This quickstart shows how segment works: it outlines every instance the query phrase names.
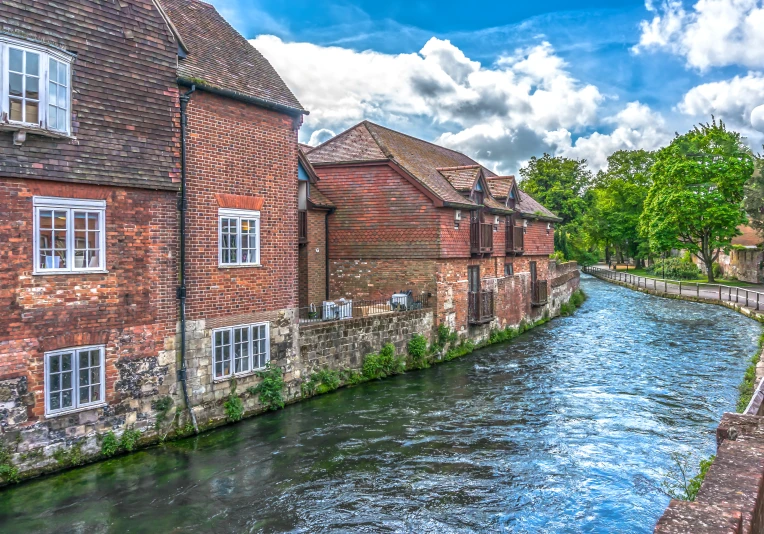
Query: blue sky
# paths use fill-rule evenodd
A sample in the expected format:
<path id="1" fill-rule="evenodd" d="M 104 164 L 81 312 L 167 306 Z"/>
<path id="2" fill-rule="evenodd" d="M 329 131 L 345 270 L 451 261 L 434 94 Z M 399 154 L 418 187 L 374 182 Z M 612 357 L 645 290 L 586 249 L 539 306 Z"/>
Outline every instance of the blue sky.
<path id="1" fill-rule="evenodd" d="M 760 148 L 764 98 L 764 40 L 760 36 L 764 13 L 761 0 L 705 0 L 701 3 L 590 0 L 515 2 L 478 0 L 455 2 L 292 0 L 210 0 L 224 16 L 268 58 L 311 113 L 300 132 L 301 141 L 316 143 L 366 118 L 462 150 L 500 172 L 513 173 L 530 157 L 545 152 L 588 159 L 594 169 L 604 166 L 607 154 L 619 148 L 656 148 L 668 142 L 676 131 L 683 131 L 714 114 L 744 133 L 753 147 Z"/>

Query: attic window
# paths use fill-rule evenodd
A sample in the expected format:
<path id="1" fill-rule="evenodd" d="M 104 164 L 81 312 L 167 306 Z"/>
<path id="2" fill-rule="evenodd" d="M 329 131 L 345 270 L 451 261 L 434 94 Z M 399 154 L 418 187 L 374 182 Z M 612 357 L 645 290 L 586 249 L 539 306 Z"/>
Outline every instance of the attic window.
<path id="1" fill-rule="evenodd" d="M 0 35 L 0 96 L 2 100 L 0 107 L 6 125 L 46 130 L 68 135 L 70 131 L 71 99 L 71 57 L 62 52 L 34 43 Z"/>

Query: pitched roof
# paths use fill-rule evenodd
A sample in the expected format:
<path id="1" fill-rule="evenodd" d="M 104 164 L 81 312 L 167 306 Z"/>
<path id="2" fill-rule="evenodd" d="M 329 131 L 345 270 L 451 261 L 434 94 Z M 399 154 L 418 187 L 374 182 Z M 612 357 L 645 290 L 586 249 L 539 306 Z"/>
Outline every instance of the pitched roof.
<path id="1" fill-rule="evenodd" d="M 177 75 L 180 80 L 196 84 L 203 88 L 230 92 L 232 96 L 243 97 L 264 105 L 269 105 L 286 112 L 307 113 L 267 59 L 263 56 L 219 14 L 213 6 L 199 0 L 159 0 L 162 6 L 178 33 L 187 52 L 186 58 L 179 57 Z"/>
<path id="2" fill-rule="evenodd" d="M 731 240 L 732 245 L 739 245 L 749 247 L 756 247 L 761 244 L 764 240 L 756 231 L 755 229 L 748 225 L 741 225 L 736 228 L 743 234 L 735 237 Z"/>
<path id="3" fill-rule="evenodd" d="M 303 143 L 298 143 L 298 145 L 299 149 L 303 151 L 306 154 L 311 151 L 314 147 L 311 146 Z"/>
<path id="4" fill-rule="evenodd" d="M 449 182 L 453 187 L 459 191 L 471 191 L 480 173 L 481 167 L 480 165 L 473 165 L 469 166 L 465 166 L 446 168 L 441 168 L 437 169 Z"/>
<path id="5" fill-rule="evenodd" d="M 487 178 L 487 182 L 492 195 L 498 199 L 506 199 L 509 195 L 510 190 L 515 183 L 515 179 L 514 176 L 495 176 Z"/>
<path id="6" fill-rule="evenodd" d="M 519 200 L 516 206 L 517 211 L 524 215 L 532 215 L 552 219 L 556 221 L 562 220 L 526 193 L 521 191 Z"/>
<path id="7" fill-rule="evenodd" d="M 321 208 L 326 208 L 328 209 L 336 207 L 334 203 L 327 197 L 321 192 L 316 184 L 311 184 L 309 191 L 308 200 L 314 207 Z"/>

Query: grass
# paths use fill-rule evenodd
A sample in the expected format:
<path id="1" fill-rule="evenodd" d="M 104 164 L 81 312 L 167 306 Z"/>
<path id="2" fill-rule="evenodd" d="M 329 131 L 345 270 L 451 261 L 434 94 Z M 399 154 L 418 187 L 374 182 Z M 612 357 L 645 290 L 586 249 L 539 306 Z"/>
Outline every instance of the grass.
<path id="1" fill-rule="evenodd" d="M 734 280 L 717 279 L 714 283 L 720 285 L 745 288 L 754 286 L 756 284 Z M 664 279 L 660 276 L 649 273 L 644 269 L 629 268 L 627 273 L 646 278 L 660 280 Z M 708 278 L 704 276 L 700 277 L 700 278 L 688 280 L 682 280 L 682 283 L 688 283 L 693 284 L 695 283 L 708 284 Z M 626 272 L 625 266 L 617 266 L 618 271 Z"/>

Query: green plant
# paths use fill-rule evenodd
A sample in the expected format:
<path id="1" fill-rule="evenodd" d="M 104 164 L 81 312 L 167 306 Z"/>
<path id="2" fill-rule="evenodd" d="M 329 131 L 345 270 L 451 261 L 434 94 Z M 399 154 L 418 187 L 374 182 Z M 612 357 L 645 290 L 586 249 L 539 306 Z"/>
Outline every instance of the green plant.
<path id="1" fill-rule="evenodd" d="M 0 447 L 0 481 L 8 483 L 14 483 L 19 481 L 19 472 L 12 460 L 12 450 L 10 446 Z"/>
<path id="2" fill-rule="evenodd" d="M 109 457 L 113 456 L 120 450 L 120 445 L 113 431 L 110 431 L 104 435 L 101 444 L 101 452 L 103 456 Z"/>
<path id="3" fill-rule="evenodd" d="M 269 361 L 266 365 L 264 370 L 257 372 L 257 376 L 262 379 L 258 385 L 247 389 L 248 392 L 253 395 L 258 394 L 260 403 L 268 410 L 276 410 L 284 407 L 285 403 L 283 396 L 283 391 L 285 384 L 283 377 L 284 372 L 282 368 L 275 366 L 273 367 Z"/>
<path id="4" fill-rule="evenodd" d="M 760 351 L 757 351 L 751 358 L 751 362 L 745 372 L 743 380 L 738 388 L 739 392 L 739 396 L 736 408 L 738 413 L 743 413 L 747 407 L 753 395 L 756 376 L 756 366 L 760 358 Z"/>
<path id="5" fill-rule="evenodd" d="M 572 294 L 570 301 L 571 304 L 577 308 L 581 306 L 585 302 L 587 297 L 583 290 L 579 289 Z"/>
<path id="6" fill-rule="evenodd" d="M 407 346 L 407 350 L 412 362 L 412 368 L 422 369 L 430 366 L 427 360 L 427 339 L 423 336 L 419 334 L 415 334 L 409 341 Z"/>
<path id="7" fill-rule="evenodd" d="M 341 383 L 340 374 L 338 371 L 333 371 L 326 369 L 321 369 L 320 371 L 311 374 L 310 380 L 302 384 L 302 390 L 304 395 L 323 394 L 338 389 Z"/>
<path id="8" fill-rule="evenodd" d="M 558 263 L 562 263 L 566 261 L 565 254 L 561 251 L 556 251 L 548 257 L 551 260 L 557 261 Z"/>
<path id="9" fill-rule="evenodd" d="M 472 353 L 475 349 L 475 343 L 471 340 L 467 340 L 469 341 L 464 341 L 455 347 L 451 348 L 446 354 L 444 358 L 446 361 L 450 361 L 468 354 Z"/>
<path id="10" fill-rule="evenodd" d="M 234 422 L 241 420 L 243 418 L 244 408 L 242 399 L 234 393 L 230 393 L 228 399 L 224 403 L 224 409 L 226 417 L 229 421 Z"/>
<path id="11" fill-rule="evenodd" d="M 672 257 L 664 259 L 659 259 L 646 269 L 648 273 L 663 277 L 665 272 L 665 277 L 670 279 L 685 280 L 697 279 L 700 275 L 700 271 L 696 264 L 690 261 L 686 261 L 680 258 Z"/>
<path id="12" fill-rule="evenodd" d="M 437 340 L 437 347 L 440 349 L 444 348 L 447 343 L 451 344 L 455 343 L 458 339 L 457 333 L 450 330 L 445 324 L 441 323 L 438 327 Z"/>
<path id="13" fill-rule="evenodd" d="M 569 303 L 563 303 L 560 308 L 560 315 L 564 317 L 566 317 L 572 314 L 575 309 L 575 306 L 574 306 Z"/>
<path id="14" fill-rule="evenodd" d="M 405 370 L 405 359 L 395 357 L 395 348 L 390 342 L 382 347 L 378 354 L 370 354 L 365 357 L 362 368 L 362 375 L 369 380 L 382 378 L 401 373 Z"/>
<path id="15" fill-rule="evenodd" d="M 157 430 L 159 430 L 166 418 L 169 411 L 173 405 L 173 401 L 170 396 L 166 396 L 156 400 L 152 405 L 152 408 L 156 411 L 155 428 Z"/>
<path id="16" fill-rule="evenodd" d="M 701 486 L 708 472 L 716 457 L 717 456 L 713 455 L 706 460 L 701 460 L 699 466 L 700 468 L 698 474 L 690 480 L 687 486 L 686 494 L 687 500 L 694 501 Z"/>
<path id="17" fill-rule="evenodd" d="M 687 501 L 694 501 L 701 486 L 715 458 L 715 456 L 699 461 L 699 472 L 693 478 L 687 478 L 692 469 L 692 457 L 691 453 L 680 453 L 676 452 L 671 454 L 673 465 L 668 471 L 664 473 L 663 479 L 659 485 L 651 484 L 657 489 L 668 496 L 675 499 Z"/>
<path id="18" fill-rule="evenodd" d="M 135 448 L 141 436 L 141 432 L 132 428 L 127 428 L 123 433 L 120 438 L 119 445 L 121 449 L 127 452 L 132 452 Z"/>
<path id="19" fill-rule="evenodd" d="M 354 386 L 367 381 L 364 376 L 360 373 L 356 371 L 349 369 L 343 370 L 343 373 L 345 382 L 347 386 Z"/>
<path id="20" fill-rule="evenodd" d="M 53 456 L 57 463 L 62 467 L 70 467 L 82 465 L 85 460 L 82 450 L 82 442 L 77 442 L 67 449 L 63 448 L 55 451 Z"/>
<path id="21" fill-rule="evenodd" d="M 712 270 L 714 278 L 721 278 L 723 273 L 720 265 L 717 261 L 712 264 Z"/>

